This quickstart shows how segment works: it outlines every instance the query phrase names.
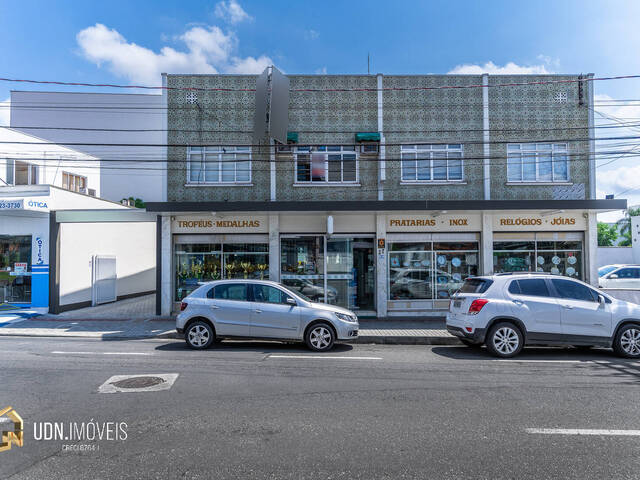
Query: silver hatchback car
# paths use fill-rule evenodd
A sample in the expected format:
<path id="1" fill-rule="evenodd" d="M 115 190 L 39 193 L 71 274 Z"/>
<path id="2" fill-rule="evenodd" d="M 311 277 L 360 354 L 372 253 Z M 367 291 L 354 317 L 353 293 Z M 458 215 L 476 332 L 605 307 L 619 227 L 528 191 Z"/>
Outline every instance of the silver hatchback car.
<path id="1" fill-rule="evenodd" d="M 326 351 L 332 348 L 335 342 L 354 340 L 357 338 L 359 325 L 357 316 L 349 310 L 341 307 L 313 302 L 300 293 L 292 291 L 282 284 L 270 281 L 246 280 L 219 280 L 204 284 L 182 300 L 181 311 L 176 320 L 176 329 L 179 334 L 184 334 L 186 343 L 193 349 L 207 349 L 219 338 L 257 338 L 304 341 L 311 350 L 318 351 Z"/>

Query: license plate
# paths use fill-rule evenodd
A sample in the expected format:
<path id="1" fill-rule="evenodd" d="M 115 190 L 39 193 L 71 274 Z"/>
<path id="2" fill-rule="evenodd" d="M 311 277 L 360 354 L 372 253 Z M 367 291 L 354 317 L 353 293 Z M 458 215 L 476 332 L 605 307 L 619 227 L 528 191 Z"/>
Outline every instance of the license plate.
<path id="1" fill-rule="evenodd" d="M 462 304 L 462 301 L 460 300 L 455 300 L 454 303 L 454 307 L 456 308 L 460 308 Z"/>

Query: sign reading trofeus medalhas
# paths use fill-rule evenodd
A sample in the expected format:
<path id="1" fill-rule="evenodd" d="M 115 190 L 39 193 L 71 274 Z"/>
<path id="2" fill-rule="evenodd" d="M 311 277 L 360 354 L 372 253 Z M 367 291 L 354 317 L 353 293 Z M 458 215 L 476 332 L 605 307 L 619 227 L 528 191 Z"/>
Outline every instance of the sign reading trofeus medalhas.
<path id="1" fill-rule="evenodd" d="M 231 216 L 225 217 L 176 217 L 172 223 L 172 229 L 174 233 L 264 233 L 268 232 L 268 224 L 267 217 L 263 216 Z"/>

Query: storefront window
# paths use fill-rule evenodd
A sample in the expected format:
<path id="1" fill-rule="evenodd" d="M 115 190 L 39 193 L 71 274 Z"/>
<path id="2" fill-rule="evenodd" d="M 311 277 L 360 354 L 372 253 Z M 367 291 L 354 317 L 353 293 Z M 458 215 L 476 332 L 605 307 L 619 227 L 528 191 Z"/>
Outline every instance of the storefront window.
<path id="1" fill-rule="evenodd" d="M 303 236 L 290 238 L 281 238 L 281 281 L 290 288 L 301 293 L 314 301 L 325 302 L 324 275 L 324 236 Z M 338 293 L 336 289 L 332 287 L 327 289 L 326 300 L 330 303 L 336 303 Z"/>
<path id="2" fill-rule="evenodd" d="M 511 234 L 494 234 L 499 241 L 494 242 L 494 273 L 528 271 L 547 272 L 556 275 L 564 275 L 580 279 L 584 279 L 582 252 L 582 240 L 577 239 L 582 235 L 574 232 L 560 234 L 544 233 L 523 235 Z M 512 239 L 503 238 L 508 236 L 521 237 Z M 530 237 L 530 239 L 523 238 L 526 236 Z"/>
<path id="3" fill-rule="evenodd" d="M 458 290 L 467 277 L 477 275 L 478 271 L 478 242 L 394 242 L 389 245 L 389 291 L 391 300 L 417 299 L 436 300 L 445 300 Z"/>
<path id="4" fill-rule="evenodd" d="M 264 243 L 204 243 L 200 244 L 184 243 L 175 245 L 175 258 L 176 286 L 175 297 L 176 301 L 180 301 L 198 287 L 199 283 L 227 278 L 239 278 L 268 279 L 268 244 Z"/>
<path id="5" fill-rule="evenodd" d="M 0 235 L 0 303 L 31 303 L 31 235 L 21 236 Z"/>
<path id="6" fill-rule="evenodd" d="M 356 310 L 373 310 L 375 305 L 374 237 L 351 237 L 299 236 L 299 237 L 281 237 L 281 282 L 317 302 L 325 302 Z"/>

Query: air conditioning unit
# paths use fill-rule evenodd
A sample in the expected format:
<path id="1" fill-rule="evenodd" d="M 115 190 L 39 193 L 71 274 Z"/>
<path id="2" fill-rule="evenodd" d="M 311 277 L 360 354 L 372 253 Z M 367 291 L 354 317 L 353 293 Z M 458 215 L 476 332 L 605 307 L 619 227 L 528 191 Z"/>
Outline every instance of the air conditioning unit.
<path id="1" fill-rule="evenodd" d="M 360 150 L 362 154 L 377 154 L 379 151 L 379 143 L 375 142 L 377 143 L 365 143 L 360 145 Z"/>

